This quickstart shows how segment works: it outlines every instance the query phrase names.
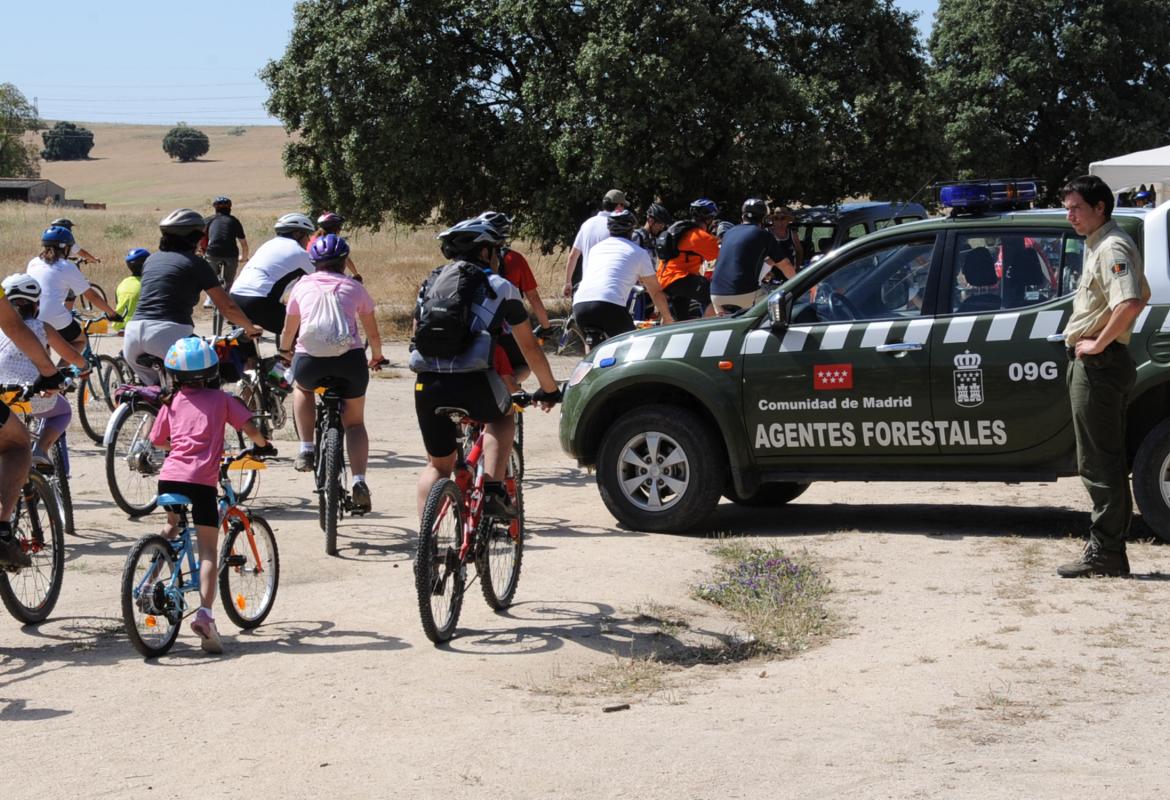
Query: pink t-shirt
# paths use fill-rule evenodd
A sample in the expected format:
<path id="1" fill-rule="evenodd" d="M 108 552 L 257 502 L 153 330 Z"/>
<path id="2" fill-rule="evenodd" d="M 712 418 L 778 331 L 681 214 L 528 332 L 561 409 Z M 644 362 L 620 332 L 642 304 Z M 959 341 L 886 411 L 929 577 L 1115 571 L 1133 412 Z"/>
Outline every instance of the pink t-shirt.
<path id="1" fill-rule="evenodd" d="M 353 337 L 352 349 L 363 349 L 364 345 L 359 332 L 358 315 L 374 313 L 375 308 L 372 297 L 361 283 L 345 275 L 327 272 L 314 272 L 303 277 L 294 284 L 286 305 L 288 314 L 304 318 L 312 316 L 317 303 L 327 293 L 335 293 Z M 298 340 L 295 349 L 296 353 L 308 353 Z"/>
<path id="2" fill-rule="evenodd" d="M 169 439 L 171 449 L 159 473 L 159 479 L 213 486 L 218 484 L 220 462 L 224 452 L 224 439 L 225 425 L 230 424 L 239 431 L 252 417 L 252 412 L 238 399 L 217 389 L 200 389 L 184 387 L 174 396 L 169 405 L 164 405 L 158 415 L 151 432 L 151 441 L 157 446 L 164 446 Z"/>

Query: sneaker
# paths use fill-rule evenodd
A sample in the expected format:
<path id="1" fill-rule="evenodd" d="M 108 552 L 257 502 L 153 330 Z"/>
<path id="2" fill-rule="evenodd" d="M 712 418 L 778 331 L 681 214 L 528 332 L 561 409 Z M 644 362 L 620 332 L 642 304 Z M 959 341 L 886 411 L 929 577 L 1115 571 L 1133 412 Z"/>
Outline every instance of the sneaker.
<path id="1" fill-rule="evenodd" d="M 484 493 L 483 510 L 484 515 L 504 520 L 510 520 L 518 518 L 519 510 L 515 504 L 510 502 L 508 496 L 489 491 Z"/>
<path id="2" fill-rule="evenodd" d="M 223 654 L 222 643 L 213 618 L 201 610 L 196 613 L 195 619 L 191 624 L 192 629 L 200 638 L 201 649 L 208 653 L 215 654 Z"/>
<path id="3" fill-rule="evenodd" d="M 24 550 L 14 536 L 10 534 L 0 538 L 0 569 L 7 568 L 22 568 L 31 566 L 31 558 Z"/>
<path id="4" fill-rule="evenodd" d="M 1105 551 L 1091 541 L 1085 548 L 1080 560 L 1059 566 L 1057 570 L 1058 577 L 1067 578 L 1073 578 L 1097 576 L 1118 577 L 1126 577 L 1130 575 L 1130 567 L 1125 550 L 1115 551 Z"/>
<path id="5" fill-rule="evenodd" d="M 351 504 L 353 513 L 362 514 L 371 511 L 372 507 L 371 496 L 368 486 L 365 481 L 359 481 L 354 483 L 351 491 Z"/>
<path id="6" fill-rule="evenodd" d="M 313 471 L 315 464 L 314 451 L 302 451 L 297 454 L 294 460 L 293 466 L 295 471 L 302 472 L 309 472 Z"/>

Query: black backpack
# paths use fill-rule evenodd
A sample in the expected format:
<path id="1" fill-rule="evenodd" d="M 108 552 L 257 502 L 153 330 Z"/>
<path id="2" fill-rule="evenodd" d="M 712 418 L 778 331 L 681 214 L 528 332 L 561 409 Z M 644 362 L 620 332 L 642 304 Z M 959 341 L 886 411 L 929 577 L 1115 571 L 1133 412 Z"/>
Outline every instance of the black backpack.
<path id="1" fill-rule="evenodd" d="M 697 227 L 697 222 L 690 220 L 677 220 L 658 235 L 656 242 L 657 257 L 664 261 L 678 258 L 681 253 L 679 246 L 680 240 L 685 232 Z"/>
<path id="2" fill-rule="evenodd" d="M 423 285 L 415 311 L 416 327 L 412 341 L 416 350 L 426 358 L 453 358 L 468 348 L 474 338 L 472 307 L 477 299 L 496 296 L 489 283 L 484 269 L 468 262 L 460 261 L 444 265 L 434 270 Z"/>

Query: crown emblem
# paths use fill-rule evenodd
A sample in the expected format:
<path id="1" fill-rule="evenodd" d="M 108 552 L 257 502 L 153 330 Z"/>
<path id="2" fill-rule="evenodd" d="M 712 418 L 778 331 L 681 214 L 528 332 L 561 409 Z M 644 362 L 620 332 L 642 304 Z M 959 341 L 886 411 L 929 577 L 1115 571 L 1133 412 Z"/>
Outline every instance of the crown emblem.
<path id="1" fill-rule="evenodd" d="M 954 356 L 954 364 L 957 369 L 976 369 L 980 367 L 982 358 L 980 354 L 973 354 L 968 351 L 964 351 L 964 353 Z"/>

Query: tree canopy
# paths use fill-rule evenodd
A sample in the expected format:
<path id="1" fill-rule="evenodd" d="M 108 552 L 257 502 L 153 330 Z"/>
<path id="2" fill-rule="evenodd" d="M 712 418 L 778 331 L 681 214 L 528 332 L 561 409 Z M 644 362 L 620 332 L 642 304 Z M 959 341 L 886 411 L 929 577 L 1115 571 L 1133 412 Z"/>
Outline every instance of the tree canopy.
<path id="1" fill-rule="evenodd" d="M 181 123 L 168 131 L 163 140 L 162 145 L 163 150 L 172 158 L 184 162 L 194 161 L 209 152 L 210 144 L 207 134 Z"/>
<path id="2" fill-rule="evenodd" d="M 0 83 L 0 176 L 23 177 L 37 177 L 39 173 L 37 149 L 34 144 L 25 140 L 25 133 L 40 126 L 36 111 L 17 87 L 10 83 Z"/>
<path id="3" fill-rule="evenodd" d="M 891 0 L 672 0 L 584 0 L 572 4 L 549 0 L 322 0 L 297 4 L 293 35 L 284 56 L 261 72 L 271 91 L 267 109 L 299 136 L 286 148 L 285 163 L 313 207 L 337 209 L 356 224 L 378 226 L 386 215 L 403 222 L 451 221 L 491 206 L 519 214 L 525 231 L 548 246 L 567 240 L 608 188 L 622 187 L 639 208 L 658 198 L 677 210 L 699 195 L 735 205 L 749 195 L 828 202 L 854 193 L 906 198 L 933 175 L 939 154 L 931 145 L 926 65 L 909 16 L 892 8 Z"/>
<path id="4" fill-rule="evenodd" d="M 941 0 L 930 46 L 935 68 L 931 86 L 936 104 L 946 116 L 944 138 L 954 171 L 962 177 L 1033 176 L 1045 180 L 1050 200 L 1068 178 L 1086 172 L 1090 161 L 1165 144 L 1170 137 L 1170 17 L 1164 0 L 1130 0 L 1116 4 L 1071 2 L 1067 0 Z"/>
<path id="5" fill-rule="evenodd" d="M 45 147 L 40 156 L 47 161 L 74 160 L 83 160 L 87 158 L 94 145 L 94 136 L 92 132 L 71 122 L 62 121 L 57 123 L 48 131 L 41 134 Z"/>

